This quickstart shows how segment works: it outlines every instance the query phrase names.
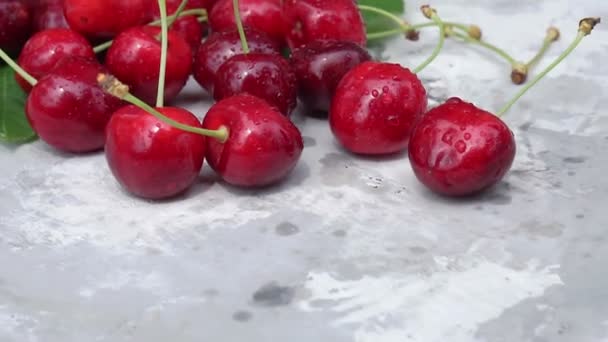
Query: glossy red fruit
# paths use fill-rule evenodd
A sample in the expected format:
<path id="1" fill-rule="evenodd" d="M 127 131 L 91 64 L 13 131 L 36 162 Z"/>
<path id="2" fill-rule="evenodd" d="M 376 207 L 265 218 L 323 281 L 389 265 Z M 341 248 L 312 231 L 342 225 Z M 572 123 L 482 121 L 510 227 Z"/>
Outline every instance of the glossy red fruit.
<path id="1" fill-rule="evenodd" d="M 107 39 L 111 38 L 128 28 L 144 24 L 146 17 L 146 0 L 64 0 L 64 14 L 69 25 L 73 29 L 90 38 Z"/>
<path id="2" fill-rule="evenodd" d="M 29 37 L 31 33 L 31 28 L 32 16 L 29 8 L 24 1 L 10 0 L 0 1 L 0 48 L 12 54 L 17 52 L 21 46 Z"/>
<path id="3" fill-rule="evenodd" d="M 168 125 L 138 107 L 129 105 L 115 112 L 107 127 L 107 141 L 105 150 L 107 162 L 114 176 L 124 189 L 138 197 L 155 200 L 173 197 L 187 190 L 197 179 L 203 164 L 205 153 L 205 136 L 184 131 Z M 166 116 L 181 123 L 196 127 L 201 127 L 200 121 L 190 112 L 181 108 L 169 107 L 164 107 L 156 109 Z"/>
<path id="4" fill-rule="evenodd" d="M 288 24 L 287 39 L 289 46 L 293 49 L 318 39 L 331 39 L 349 41 L 362 45 L 366 45 L 366 32 L 364 22 L 355 0 L 284 0 L 283 11 Z"/>
<path id="5" fill-rule="evenodd" d="M 213 33 L 204 41 L 196 52 L 193 67 L 193 75 L 196 81 L 205 89 L 210 93 L 213 93 L 213 87 L 215 83 L 216 75 L 217 71 L 224 62 L 235 55 L 243 53 L 242 47 L 238 31 L 234 30 Z M 263 33 L 248 29 L 246 30 L 248 45 L 251 53 L 263 53 L 280 55 L 280 47 L 271 39 Z"/>
<path id="6" fill-rule="evenodd" d="M 430 110 L 417 125 L 412 135 L 409 148 L 409 159 L 416 176 L 426 187 L 439 194 L 451 196 L 462 196 L 474 194 L 495 185 L 503 178 L 512 165 L 516 151 L 516 145 L 512 131 L 500 118 L 458 98 L 451 98 L 441 105 Z"/>
<path id="7" fill-rule="evenodd" d="M 214 99 L 218 101 L 225 98 L 242 93 L 247 93 L 259 97 L 278 109 L 283 114 L 289 116 L 295 108 L 297 103 L 296 77 L 288 61 L 279 55 L 256 53 L 235 55 L 227 60 L 218 70 L 214 87 Z"/>
<path id="8" fill-rule="evenodd" d="M 37 79 L 45 75 L 56 66 L 57 63 L 67 56 L 74 56 L 95 59 L 95 54 L 91 45 L 85 38 L 75 31 L 64 28 L 56 28 L 42 31 L 35 34 L 26 42 L 18 58 L 18 64 L 33 77 Z M 15 77 L 23 90 L 27 92 L 31 91 L 31 85 L 16 73 Z"/>
<path id="9" fill-rule="evenodd" d="M 34 33 L 48 29 L 57 28 L 70 28 L 64 15 L 63 4 L 63 0 L 47 0 L 42 2 L 37 6 L 35 8 L 33 18 L 33 27 Z"/>
<path id="10" fill-rule="evenodd" d="M 298 82 L 298 96 L 309 112 L 327 113 L 336 90 L 339 83 L 346 73 L 361 63 L 372 59 L 369 53 L 361 46 L 352 42 L 332 40 L 315 40 L 299 48 L 293 50 L 290 60 L 296 74 Z"/>
<path id="11" fill-rule="evenodd" d="M 427 97 L 425 88 L 415 74 L 398 64 L 369 61 L 360 64 L 346 74 L 339 84 L 330 109 L 329 118 L 330 127 L 334 135 L 344 148 L 353 153 L 372 155 L 384 155 L 404 151 L 407 147 L 411 132 L 415 124 L 426 110 L 427 104 Z"/>
<path id="12" fill-rule="evenodd" d="M 207 24 L 198 21 L 196 16 L 190 15 L 181 17 L 175 20 L 169 29 L 178 34 L 188 42 L 193 50 L 194 52 L 200 45 L 204 34 L 207 30 Z M 149 21 L 160 19 L 160 12 L 157 0 L 147 0 L 152 3 L 148 6 L 149 12 Z M 169 0 L 166 2 L 168 15 L 173 15 L 177 10 L 182 0 Z M 199 8 L 203 8 L 201 2 L 189 1 L 185 7 L 185 10 Z"/>
<path id="13" fill-rule="evenodd" d="M 287 24 L 283 16 L 282 11 L 281 0 L 239 0 L 239 8 L 243 25 L 264 33 L 281 45 L 284 45 L 287 29 Z M 234 14 L 233 0 L 219 0 L 214 6 L 209 16 L 209 21 L 211 29 L 216 32 L 236 29 L 236 24 Z"/>
<path id="14" fill-rule="evenodd" d="M 109 49 L 106 56 L 106 64 L 111 73 L 121 81 L 130 87 L 130 92 L 147 103 L 151 105 L 155 102 L 157 92 L 160 61 L 161 55 L 161 42 L 156 38 L 160 33 L 160 27 L 148 26 L 139 26 L 127 30 L 118 35 Z M 168 49 L 166 69 L 165 94 L 164 98 L 166 102 L 170 102 L 178 95 L 185 85 L 192 71 L 192 50 L 182 37 L 173 32 L 168 33 Z"/>
<path id="15" fill-rule="evenodd" d="M 204 118 L 203 124 L 205 128 L 214 130 L 224 126 L 229 132 L 229 138 L 223 143 L 215 139 L 207 139 L 207 162 L 227 183 L 238 186 L 249 187 L 267 186 L 278 182 L 286 178 L 295 167 L 303 150 L 303 140 L 300 132 L 292 122 L 273 107 L 257 97 L 247 94 L 242 94 L 224 99 L 214 104 Z"/>
<path id="16" fill-rule="evenodd" d="M 96 61 L 79 57 L 66 57 L 50 73 L 38 80 L 28 96 L 25 109 L 27 118 L 33 129 L 44 142 L 62 151 L 78 153 L 96 151 L 103 148 L 105 140 L 104 130 L 113 112 L 123 105 L 122 101 L 115 97 L 108 94 L 98 86 L 96 78 L 99 73 L 107 71 Z"/>

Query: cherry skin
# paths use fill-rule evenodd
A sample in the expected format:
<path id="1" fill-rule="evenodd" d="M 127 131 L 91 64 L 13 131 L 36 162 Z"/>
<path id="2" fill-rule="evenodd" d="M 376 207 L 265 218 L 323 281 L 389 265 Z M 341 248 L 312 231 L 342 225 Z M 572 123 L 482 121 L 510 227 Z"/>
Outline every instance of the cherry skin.
<path id="1" fill-rule="evenodd" d="M 283 4 L 284 14 L 288 24 L 287 39 L 290 48 L 294 49 L 317 39 L 330 39 L 350 41 L 354 42 L 363 46 L 366 44 L 366 32 L 363 18 L 354 0 L 333 0 L 329 1 L 315 0 L 285 0 Z"/>
<path id="2" fill-rule="evenodd" d="M 287 26 L 282 13 L 281 0 L 239 0 L 239 9 L 243 25 L 267 34 L 271 38 L 280 45 L 283 45 L 286 36 Z M 218 32 L 237 28 L 234 13 L 233 0 L 219 0 L 214 6 L 209 16 L 209 22 L 212 30 Z"/>
<path id="3" fill-rule="evenodd" d="M 80 57 L 66 57 L 50 73 L 40 79 L 28 95 L 25 110 L 27 118 L 33 129 L 43 141 L 61 151 L 77 153 L 97 151 L 103 148 L 105 140 L 104 130 L 113 112 L 123 105 L 122 101 L 115 97 L 108 94 L 98 86 L 96 78 L 98 74 L 106 71 L 97 61 Z"/>
<path id="4" fill-rule="evenodd" d="M 11 0 L 0 1 L 0 48 L 12 54 L 17 52 L 25 41 L 29 38 L 31 31 L 32 14 L 26 3 L 23 1 Z"/>
<path id="5" fill-rule="evenodd" d="M 37 32 L 53 28 L 70 28 L 64 16 L 63 4 L 63 0 L 46 0 L 41 3 L 35 8 L 33 18 L 33 28 L 34 32 Z"/>
<path id="6" fill-rule="evenodd" d="M 56 66 L 57 63 L 67 56 L 78 56 L 91 59 L 96 59 L 95 54 L 91 45 L 85 38 L 75 31 L 64 28 L 55 28 L 41 31 L 33 35 L 25 44 L 18 58 L 18 63 L 24 70 L 37 79 L 45 75 Z M 15 77 L 23 90 L 27 92 L 31 91 L 31 85 L 16 73 Z"/>
<path id="7" fill-rule="evenodd" d="M 129 28 L 143 24 L 146 19 L 146 0 L 64 0 L 64 15 L 70 27 L 89 38 L 106 39 L 112 38 L 121 32 Z"/>
<path id="8" fill-rule="evenodd" d="M 259 97 L 278 109 L 284 115 L 289 116 L 295 108 L 297 103 L 296 77 L 288 61 L 279 55 L 256 53 L 235 55 L 227 60 L 219 69 L 217 73 L 214 88 L 214 97 L 216 101 L 241 93 L 247 93 Z"/>
<path id="9" fill-rule="evenodd" d="M 139 26 L 127 30 L 118 35 L 109 49 L 106 56 L 106 64 L 111 73 L 121 81 L 129 86 L 132 94 L 151 105 L 155 102 L 158 85 L 159 70 L 161 55 L 161 43 L 157 38 L 161 32 L 160 27 L 148 26 Z M 166 102 L 172 101 L 181 91 L 185 85 L 192 71 L 192 50 L 186 41 L 179 35 L 170 31 L 168 35 L 168 52 L 167 56 L 165 90 L 164 98 Z"/>
<path id="10" fill-rule="evenodd" d="M 106 159 L 112 173 L 122 187 L 132 194 L 142 198 L 154 200 L 164 199 L 176 196 L 188 189 L 196 180 L 202 168 L 205 154 L 205 136 L 184 131 L 168 125 L 136 106 L 130 105 L 122 108 L 114 113 L 107 127 Z M 181 123 L 196 127 L 201 127 L 200 121 L 189 111 L 174 107 L 155 108 L 166 116 Z"/>
<path id="11" fill-rule="evenodd" d="M 190 45 L 194 52 L 200 46 L 207 24 L 198 21 L 196 16 L 191 15 L 189 16 L 184 16 L 176 19 L 171 26 L 170 30 L 182 36 Z M 160 12 L 157 0 L 147 0 L 152 3 L 148 6 L 149 12 L 149 21 L 160 19 Z M 177 10 L 182 0 L 169 0 L 166 2 L 168 15 L 173 15 Z M 189 1 L 184 10 L 199 8 L 202 8 L 202 4 L 196 4 L 195 1 Z"/>
<path id="12" fill-rule="evenodd" d="M 261 187 L 274 184 L 286 178 L 295 167 L 303 151 L 303 140 L 300 132 L 292 122 L 278 111 L 263 100 L 248 94 L 240 94 L 222 100 L 213 105 L 205 116 L 203 123 L 204 128 L 216 130 L 222 127 L 228 128 L 229 138 L 223 143 L 216 139 L 207 139 L 207 161 L 211 168 L 217 172 L 225 182 L 233 185 L 245 187 Z"/>
<path id="13" fill-rule="evenodd" d="M 420 182 L 436 193 L 448 196 L 463 196 L 475 194 L 493 186 L 503 178 L 512 165 L 516 151 L 516 145 L 512 131 L 500 118 L 458 98 L 451 98 L 441 105 L 430 110 L 417 125 L 412 135 L 409 148 L 409 160 L 416 176 Z"/>
<path id="14" fill-rule="evenodd" d="M 299 98 L 306 107 L 308 112 L 312 112 L 316 114 L 327 113 L 330 107 L 331 101 L 339 83 L 346 73 L 361 63 L 372 59 L 369 53 L 359 45 L 353 42 L 332 40 L 316 40 L 293 50 L 290 60 L 297 77 Z"/>
<path id="15" fill-rule="evenodd" d="M 242 47 L 238 31 L 236 30 L 229 30 L 220 32 L 212 33 L 201 45 L 195 54 L 193 69 L 193 75 L 196 81 L 209 93 L 213 93 L 213 89 L 217 72 L 221 65 L 232 56 L 243 53 Z M 249 29 L 245 30 L 250 51 L 253 53 L 280 54 L 280 47 L 271 39 L 266 35 L 260 32 Z"/>
<path id="16" fill-rule="evenodd" d="M 416 75 L 409 70 L 397 64 L 369 61 L 360 64 L 348 72 L 339 84 L 333 99 L 329 115 L 329 121 L 332 132 L 341 145 L 349 151 L 357 154 L 376 155 L 386 155 L 404 151 L 407 147 L 411 132 L 415 124 L 426 110 L 427 104 L 426 90 Z"/>

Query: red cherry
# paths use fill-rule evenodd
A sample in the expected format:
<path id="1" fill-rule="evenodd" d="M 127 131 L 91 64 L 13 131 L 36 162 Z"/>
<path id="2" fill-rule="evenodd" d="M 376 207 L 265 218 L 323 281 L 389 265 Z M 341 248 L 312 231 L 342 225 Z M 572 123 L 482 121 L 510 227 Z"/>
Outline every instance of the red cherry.
<path id="1" fill-rule="evenodd" d="M 43 141 L 60 150 L 68 152 L 89 152 L 98 150 L 103 148 L 105 140 L 104 130 L 113 112 L 123 105 L 122 101 L 115 97 L 108 94 L 99 87 L 96 79 L 97 75 L 106 70 L 97 61 L 80 57 L 66 57 L 48 74 L 40 79 L 32 89 L 28 96 L 25 109 L 27 118 L 33 129 Z"/>
<path id="2" fill-rule="evenodd" d="M 110 72 L 121 81 L 129 86 L 132 94 L 151 105 L 155 102 L 157 92 L 160 61 L 161 55 L 161 43 L 158 38 L 161 31 L 160 27 L 148 26 L 139 26 L 127 30 L 118 35 L 109 49 L 106 56 L 106 63 Z M 179 94 L 185 85 L 192 71 L 192 50 L 182 37 L 170 31 L 168 35 L 168 49 L 166 69 L 165 96 L 165 101 L 170 102 Z"/>
<path id="3" fill-rule="evenodd" d="M 91 59 L 95 59 L 95 54 L 91 45 L 85 38 L 75 31 L 64 28 L 55 28 L 41 31 L 33 35 L 25 44 L 18 58 L 18 64 L 33 77 L 37 79 L 45 75 L 58 64 L 57 63 L 67 56 L 77 56 Z M 31 85 L 20 76 L 17 73 L 15 77 L 23 90 L 27 92 L 31 91 Z"/>
<path id="4" fill-rule="evenodd" d="M 146 17 L 146 0 L 65 0 L 64 5 L 64 14 L 70 27 L 75 30 L 90 38 L 108 39 L 129 28 L 144 24 Z"/>
<path id="5" fill-rule="evenodd" d="M 243 25 L 264 33 L 274 40 L 280 45 L 284 44 L 287 29 L 287 25 L 283 17 L 281 5 L 281 0 L 239 0 L 239 8 Z M 214 6 L 209 16 L 209 20 L 210 26 L 213 31 L 222 31 L 236 29 L 236 24 L 234 14 L 233 0 L 219 0 Z"/>
<path id="6" fill-rule="evenodd" d="M 31 32 L 31 26 L 32 16 L 30 10 L 24 1 L 10 0 L 0 1 L 0 48 L 10 53 L 15 53 L 20 49 L 22 44 L 27 40 Z"/>
<path id="7" fill-rule="evenodd" d="M 359 45 L 352 42 L 331 40 L 315 40 L 292 51 L 291 60 L 298 82 L 298 92 L 300 99 L 306 106 L 309 111 L 316 112 L 328 112 L 332 98 L 340 81 L 346 73 L 356 66 L 363 62 L 371 60 L 369 53 Z"/>
<path id="8" fill-rule="evenodd" d="M 329 115 L 329 121 L 332 132 L 339 142 L 348 150 L 354 153 L 371 155 L 390 154 L 403 151 L 407 148 L 410 135 L 415 124 L 425 111 L 427 106 L 426 90 L 415 74 L 397 64 L 369 61 L 358 65 L 346 74 L 339 84 L 333 100 Z"/>
<path id="9" fill-rule="evenodd" d="M 105 150 L 107 162 L 114 176 L 124 189 L 136 196 L 148 199 L 162 199 L 175 196 L 183 192 L 191 186 L 197 178 L 203 165 L 205 150 L 205 136 L 184 131 L 168 125 L 136 106 L 130 105 L 120 109 L 114 113 L 107 127 L 107 141 Z M 196 127 L 201 127 L 200 121 L 191 113 L 181 108 L 169 107 L 164 107 L 156 109 L 166 116 L 181 123 Z"/>
<path id="10" fill-rule="evenodd" d="M 409 149 L 409 159 L 416 176 L 423 184 L 436 193 L 451 196 L 461 196 L 474 194 L 498 183 L 510 169 L 516 153 L 516 146 L 513 134 L 506 124 L 498 117 L 458 98 L 451 98 L 443 104 L 430 110 L 421 120 L 412 134 Z"/>
<path id="11" fill-rule="evenodd" d="M 176 19 L 171 26 L 170 30 L 182 36 L 190 45 L 194 52 L 200 45 L 203 35 L 206 30 L 207 23 L 200 23 L 195 16 L 189 15 L 191 16 L 184 16 Z M 149 11 L 149 21 L 160 19 L 160 11 L 158 5 L 158 1 L 154 0 L 147 0 L 152 2 L 148 7 Z M 169 0 L 166 2 L 168 15 L 171 15 L 175 13 L 181 3 L 181 0 Z M 202 4 L 196 4 L 195 1 L 189 1 L 185 8 L 186 10 L 189 9 L 202 8 Z"/>
<path id="12" fill-rule="evenodd" d="M 284 179 L 295 167 L 301 155 L 303 148 L 303 140 L 299 130 L 291 121 L 263 100 L 248 94 L 240 94 L 222 100 L 213 105 L 204 118 L 203 127 L 214 130 L 224 127 L 228 129 L 229 136 L 226 142 L 222 143 L 216 139 L 207 139 L 207 162 L 227 183 L 245 187 L 257 187 L 270 185 Z"/>
<path id="13" fill-rule="evenodd" d="M 289 63 L 280 55 L 256 53 L 235 55 L 227 60 L 219 69 L 217 73 L 214 88 L 214 99 L 217 101 L 241 93 L 247 93 L 259 97 L 278 109 L 283 114 L 289 116 L 295 108 L 297 103 L 296 77 Z"/>
<path id="14" fill-rule="evenodd" d="M 37 32 L 53 28 L 70 28 L 65 18 L 64 13 L 63 0 L 46 0 L 39 4 L 35 9 L 33 17 L 33 28 L 34 32 Z"/>
<path id="15" fill-rule="evenodd" d="M 231 30 L 222 32 L 212 33 L 201 45 L 195 55 L 193 67 L 193 75 L 196 81 L 205 89 L 212 94 L 217 71 L 223 63 L 231 57 L 235 55 L 244 53 L 243 52 L 238 30 Z M 264 34 L 250 29 L 245 29 L 250 52 L 255 53 L 280 54 L 280 48 L 274 41 Z"/>
<path id="16" fill-rule="evenodd" d="M 292 49 L 308 43 L 314 40 L 323 39 L 330 39 L 350 41 L 354 42 L 363 46 L 366 42 L 366 33 L 363 18 L 354 0 L 285 0 L 283 7 L 288 26 L 287 40 L 289 45 Z"/>

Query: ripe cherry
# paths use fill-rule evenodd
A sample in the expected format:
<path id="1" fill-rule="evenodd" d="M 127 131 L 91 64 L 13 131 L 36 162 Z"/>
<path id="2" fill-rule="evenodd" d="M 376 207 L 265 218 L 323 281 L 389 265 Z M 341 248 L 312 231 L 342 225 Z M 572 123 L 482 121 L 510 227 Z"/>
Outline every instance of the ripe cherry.
<path id="1" fill-rule="evenodd" d="M 109 49 L 106 56 L 106 64 L 111 73 L 130 87 L 132 93 L 149 104 L 153 104 L 156 98 L 158 86 L 159 68 L 161 56 L 161 42 L 156 38 L 160 36 L 161 28 L 152 26 L 139 26 L 127 30 L 118 35 Z M 167 102 L 171 101 L 178 95 L 185 85 L 192 71 L 192 50 L 183 38 L 170 30 L 168 34 L 168 49 L 164 98 Z"/>
<path id="2" fill-rule="evenodd" d="M 281 0 L 239 0 L 239 8 L 243 25 L 264 33 L 274 40 L 278 45 L 283 45 L 285 41 L 287 26 L 282 13 Z M 234 13 L 233 0 L 218 0 L 209 15 L 209 22 L 212 30 L 217 32 L 227 30 L 236 29 L 236 23 Z"/>
<path id="3" fill-rule="evenodd" d="M 329 110 L 332 98 L 340 81 L 348 71 L 361 63 L 372 59 L 369 53 L 359 45 L 353 42 L 332 40 L 316 40 L 293 50 L 290 60 L 296 74 L 298 82 L 298 96 L 309 112 L 318 112 L 326 114 Z"/>
<path id="4" fill-rule="evenodd" d="M 196 52 L 193 67 L 193 75 L 196 81 L 205 89 L 212 94 L 215 81 L 217 72 L 221 65 L 232 56 L 243 53 L 243 50 L 237 29 L 213 33 L 204 41 Z M 271 39 L 266 35 L 260 32 L 249 29 L 245 29 L 249 46 L 250 52 L 254 52 L 280 55 L 280 47 Z"/>
<path id="5" fill-rule="evenodd" d="M 95 54 L 91 45 L 85 38 L 75 31 L 65 28 L 55 28 L 41 31 L 33 35 L 25 44 L 18 58 L 18 64 L 27 72 L 35 78 L 39 78 L 47 74 L 50 70 L 54 68 L 59 61 L 68 56 L 78 56 L 91 59 L 95 59 Z M 31 85 L 16 73 L 16 79 L 24 91 L 29 92 L 31 89 Z"/>
<path id="6" fill-rule="evenodd" d="M 111 172 L 124 189 L 138 197 L 155 200 L 168 198 L 181 194 L 195 182 L 201 170 L 205 154 L 205 137 L 199 134 L 187 132 L 169 125 L 163 122 L 136 106 L 129 105 L 120 109 L 114 113 L 107 127 L 107 141 L 105 151 L 107 161 Z M 196 127 L 201 127 L 200 121 L 190 112 L 180 108 L 170 107 L 155 108 L 166 116 L 180 123 Z"/>
<path id="7" fill-rule="evenodd" d="M 315 0 L 285 0 L 283 3 L 284 14 L 286 18 L 288 26 L 287 37 L 287 42 L 292 49 L 308 43 L 314 40 L 323 39 L 331 39 L 349 41 L 362 45 L 366 45 L 366 33 L 364 21 L 355 1 L 353 0 L 333 0 L 329 1 Z"/>
<path id="8" fill-rule="evenodd" d="M 250 53 L 233 56 L 224 63 L 217 72 L 214 88 L 214 99 L 217 101 L 241 93 L 247 93 L 259 97 L 278 109 L 283 114 L 289 116 L 295 108 L 297 103 L 296 77 L 289 63 L 281 55 L 257 53 Z"/>
<path id="9" fill-rule="evenodd" d="M 0 48 L 12 54 L 17 52 L 30 35 L 31 31 L 32 14 L 25 1 L 15 0 L 5 0 L 0 2 Z"/>
<path id="10" fill-rule="evenodd" d="M 425 114 L 412 134 L 409 147 L 409 160 L 418 179 L 431 190 L 444 195 L 457 196 L 469 195 L 488 188 L 500 181 L 511 167 L 516 151 L 514 136 L 506 124 L 498 117 L 458 98 L 452 98 Z"/>
<path id="11" fill-rule="evenodd" d="M 426 91 L 417 76 L 408 69 L 404 68 L 397 64 L 369 61 L 360 64 L 348 72 L 339 84 L 330 109 L 329 121 L 332 132 L 339 142 L 349 151 L 354 153 L 372 155 L 397 153 L 403 151 L 407 148 L 410 135 L 415 124 L 425 111 L 427 106 L 427 98 Z"/>
<path id="12" fill-rule="evenodd" d="M 126 29 L 143 24 L 146 19 L 146 0 L 64 0 L 64 14 L 69 25 L 73 29 L 90 38 L 107 39 L 115 36 Z"/>
<path id="13" fill-rule="evenodd" d="M 25 109 L 27 118 L 33 129 L 44 142 L 60 150 L 68 152 L 89 152 L 99 150 L 103 148 L 105 140 L 104 130 L 113 112 L 123 105 L 122 101 L 104 92 L 98 85 L 96 80 L 97 74 L 106 71 L 97 61 L 80 57 L 66 57 L 49 73 L 40 79 L 32 89 L 28 96 Z"/>
<path id="14" fill-rule="evenodd" d="M 207 139 L 207 163 L 229 184 L 246 187 L 254 187 L 267 186 L 283 180 L 295 167 L 303 150 L 303 140 L 300 132 L 294 124 L 277 110 L 263 100 L 248 94 L 240 94 L 222 100 L 213 105 L 204 118 L 203 127 L 214 130 L 224 127 L 228 129 L 229 135 L 228 139 L 223 143 L 216 139 Z"/>
<path id="15" fill-rule="evenodd" d="M 63 0 L 47 0 L 42 2 L 37 6 L 35 8 L 33 18 L 33 28 L 34 32 L 37 32 L 53 28 L 70 28 L 64 16 L 63 4 Z"/>

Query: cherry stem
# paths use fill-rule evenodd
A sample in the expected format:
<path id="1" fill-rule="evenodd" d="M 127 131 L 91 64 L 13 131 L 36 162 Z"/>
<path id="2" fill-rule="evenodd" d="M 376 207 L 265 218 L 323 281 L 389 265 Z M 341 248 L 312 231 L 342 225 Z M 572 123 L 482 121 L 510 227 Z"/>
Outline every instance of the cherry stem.
<path id="1" fill-rule="evenodd" d="M 183 124 L 164 115 L 154 108 L 130 93 L 128 87 L 113 76 L 104 74 L 102 73 L 97 76 L 98 83 L 102 89 L 112 95 L 138 107 L 152 115 L 161 121 L 173 127 L 184 131 L 201 135 L 217 139 L 223 143 L 228 139 L 229 135 L 228 129 L 222 126 L 222 127 L 216 130 L 210 130 Z"/>
<path id="2" fill-rule="evenodd" d="M 403 28 L 395 29 L 381 32 L 371 33 L 366 36 L 368 40 L 380 39 L 388 37 L 399 34 L 411 32 L 415 31 L 422 28 L 434 27 L 439 26 L 434 22 L 430 22 L 412 25 L 408 25 L 404 22 L 407 25 Z M 452 27 L 457 28 L 465 32 L 469 31 L 470 26 L 462 23 L 450 22 L 444 22 L 445 27 Z"/>
<path id="3" fill-rule="evenodd" d="M 538 52 L 526 65 L 528 69 L 537 64 L 542 58 L 552 43 L 558 40 L 560 35 L 559 30 L 554 27 L 550 27 L 547 31 L 540 50 Z"/>
<path id="4" fill-rule="evenodd" d="M 242 46 L 242 49 L 244 54 L 248 54 L 250 50 L 248 44 L 241 17 L 240 13 L 239 0 L 233 0 L 233 7 L 235 20 L 239 34 Z"/>
<path id="5" fill-rule="evenodd" d="M 467 35 L 460 33 L 461 32 L 449 31 L 449 35 L 458 37 L 467 42 L 471 43 L 476 44 L 489 50 L 497 54 L 503 58 L 510 64 L 512 68 L 520 63 L 502 49 L 498 47 L 480 39 L 475 39 Z"/>
<path id="6" fill-rule="evenodd" d="M 426 5 L 421 7 L 421 9 L 425 16 L 433 21 L 437 25 L 439 26 L 439 41 L 434 50 L 432 54 L 425 61 L 415 68 L 414 67 L 413 72 L 417 74 L 421 72 L 425 68 L 432 63 L 433 60 L 438 56 L 442 49 L 445 41 L 445 24 L 441 20 L 436 11 L 427 5 Z"/>
<path id="7" fill-rule="evenodd" d="M 167 15 L 166 0 L 158 0 L 161 18 L 161 56 L 159 70 L 158 84 L 156 104 L 157 107 L 163 107 L 164 103 L 166 71 L 166 67 L 168 50 L 168 24 Z"/>
<path id="8" fill-rule="evenodd" d="M 403 19 L 392 13 L 382 9 L 371 6 L 363 5 L 358 5 L 358 8 L 361 10 L 378 14 L 384 16 L 389 19 L 396 23 L 400 28 L 400 29 L 399 33 L 408 31 L 409 29 L 410 31 L 409 26 Z"/>
<path id="9" fill-rule="evenodd" d="M 544 77 L 562 61 L 578 46 L 585 36 L 590 34 L 596 24 L 600 23 L 600 18 L 584 18 L 579 23 L 579 28 L 577 36 L 567 49 L 562 52 L 547 68 L 540 73 L 530 82 L 525 86 L 498 112 L 497 116 L 502 116 L 532 87 Z"/>
<path id="10" fill-rule="evenodd" d="M 197 16 L 197 21 L 202 22 L 207 21 L 207 13 L 205 9 L 201 8 L 196 8 L 198 9 L 193 9 L 185 10 L 180 13 L 175 13 L 169 17 L 168 15 L 168 20 L 172 20 L 183 17 L 193 15 Z M 95 53 L 98 53 L 106 50 L 112 45 L 113 41 L 111 40 L 101 44 L 97 46 L 93 49 Z M 152 26 L 157 26 L 161 25 L 161 20 L 159 19 L 146 24 Z"/>
<path id="11" fill-rule="evenodd" d="M 175 12 L 173 14 L 171 17 L 172 18 L 167 18 L 167 26 L 170 27 L 173 25 L 173 24 L 177 19 L 179 15 L 185 8 L 188 2 L 188 0 L 182 0 L 182 1 Z M 162 21 L 161 24 L 162 26 Z"/>
<path id="12" fill-rule="evenodd" d="M 24 79 L 32 86 L 36 85 L 37 81 L 35 78 L 22 68 L 3 50 L 0 47 L 0 59 L 1 59 L 5 62 L 18 74 Z"/>

